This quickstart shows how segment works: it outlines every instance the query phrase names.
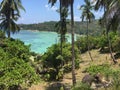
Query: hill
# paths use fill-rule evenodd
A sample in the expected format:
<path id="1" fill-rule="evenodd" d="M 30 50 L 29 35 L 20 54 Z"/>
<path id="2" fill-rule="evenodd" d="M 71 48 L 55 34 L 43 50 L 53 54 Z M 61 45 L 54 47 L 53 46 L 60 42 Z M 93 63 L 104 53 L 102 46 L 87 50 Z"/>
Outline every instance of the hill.
<path id="1" fill-rule="evenodd" d="M 103 64 L 107 64 L 111 66 L 113 68 L 118 69 L 119 65 L 118 63 L 118 65 L 114 65 L 111 58 L 109 53 L 105 53 L 103 54 L 99 52 L 99 49 L 93 49 L 95 50 L 91 50 L 92 58 L 93 56 L 94 60 L 93 63 L 90 59 L 88 52 L 84 53 L 80 55 L 81 59 L 83 62 L 81 62 L 80 67 L 80 68 L 76 70 L 76 79 L 78 83 L 81 81 L 82 81 L 82 79 L 87 73 L 83 71 L 87 70 L 85 69 L 91 66 L 92 65 L 98 65 L 98 66 Z M 55 88 L 57 87 L 55 87 L 51 88 L 53 89 L 47 89 L 49 88 L 56 83 L 62 83 L 64 85 L 71 86 L 72 84 L 72 78 L 71 71 L 70 73 L 66 73 L 63 78 L 64 79 L 60 81 L 46 82 L 39 83 L 38 85 L 34 85 L 28 89 L 31 90 L 60 90 Z M 107 89 L 105 89 L 102 87 L 103 88 L 98 88 L 98 90 L 105 90 Z M 111 86 L 109 89 L 109 86 L 107 90 L 116 90 L 117 89 L 111 89 Z M 120 62 L 120 61 L 118 62 L 119 64 Z M 80 90 L 79 88 L 78 90 Z"/>
<path id="2" fill-rule="evenodd" d="M 51 22 L 47 22 L 35 24 L 20 24 L 21 29 L 24 30 L 32 30 L 47 31 L 56 31 L 55 28 L 55 24 L 58 22 L 54 21 L 49 21 Z M 102 32 L 101 29 L 100 25 L 98 25 L 98 20 L 96 20 L 92 22 L 89 24 L 89 33 L 92 35 L 97 35 L 101 33 Z M 86 34 L 86 30 L 87 32 L 86 27 L 86 22 L 75 22 L 75 33 L 80 34 Z M 68 31 L 69 33 L 70 31 L 70 24 L 67 25 Z"/>

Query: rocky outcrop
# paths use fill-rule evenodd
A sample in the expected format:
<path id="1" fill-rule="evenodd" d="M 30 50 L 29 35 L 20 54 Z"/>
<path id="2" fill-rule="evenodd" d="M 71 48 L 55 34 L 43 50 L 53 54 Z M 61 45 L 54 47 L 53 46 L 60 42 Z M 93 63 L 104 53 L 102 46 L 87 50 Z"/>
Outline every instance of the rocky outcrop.
<path id="1" fill-rule="evenodd" d="M 89 86 L 93 89 L 99 88 L 103 88 L 101 87 L 105 88 L 109 87 L 111 84 L 112 86 L 112 84 L 111 80 L 107 81 L 105 78 L 105 76 L 104 78 L 101 74 L 97 74 L 93 76 L 93 75 L 88 74 L 84 76 L 82 80 L 82 83 L 86 83 L 84 84 L 91 85 Z"/>

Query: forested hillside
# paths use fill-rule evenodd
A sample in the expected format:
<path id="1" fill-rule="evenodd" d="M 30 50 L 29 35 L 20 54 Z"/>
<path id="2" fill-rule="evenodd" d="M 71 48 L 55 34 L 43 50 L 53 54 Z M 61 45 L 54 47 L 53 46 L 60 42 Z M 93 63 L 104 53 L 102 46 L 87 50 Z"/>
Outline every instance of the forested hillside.
<path id="1" fill-rule="evenodd" d="M 56 31 L 55 26 L 55 24 L 58 22 L 52 21 L 48 22 L 47 22 L 35 24 L 20 24 L 21 29 L 24 30 L 32 30 L 47 31 Z M 98 25 L 98 20 L 96 20 L 92 22 L 89 24 L 89 33 L 93 35 L 93 34 L 96 35 L 100 34 L 101 33 L 103 29 L 101 31 L 101 28 L 99 24 Z M 86 29 L 86 25 L 87 27 L 86 22 L 75 22 L 75 32 L 79 34 L 85 34 L 87 30 Z M 70 31 L 70 24 L 67 24 L 68 30 L 69 33 Z"/>

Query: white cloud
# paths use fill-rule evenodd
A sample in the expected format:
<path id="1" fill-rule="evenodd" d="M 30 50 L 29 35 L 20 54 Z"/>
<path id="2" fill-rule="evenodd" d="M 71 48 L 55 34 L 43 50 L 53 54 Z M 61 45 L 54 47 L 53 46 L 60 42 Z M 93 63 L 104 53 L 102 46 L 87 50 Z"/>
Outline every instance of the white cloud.
<path id="1" fill-rule="evenodd" d="M 58 8 L 56 6 L 52 6 L 52 7 L 47 4 L 46 6 L 45 4 L 45 8 L 48 10 L 56 11 Z"/>
<path id="2" fill-rule="evenodd" d="M 102 11 L 97 11 L 99 12 L 94 12 L 94 16 L 95 15 L 97 19 L 101 17 L 102 17 L 104 12 Z"/>
<path id="3" fill-rule="evenodd" d="M 80 4 L 78 4 L 77 7 L 78 11 L 80 8 Z"/>
<path id="4" fill-rule="evenodd" d="M 59 0 L 57 0 L 57 3 L 59 3 Z"/>
<path id="5" fill-rule="evenodd" d="M 58 8 L 56 6 L 52 6 L 51 9 L 52 11 L 56 11 Z"/>
<path id="6" fill-rule="evenodd" d="M 81 21 L 81 20 L 80 16 L 74 16 L 74 21 Z M 71 19 L 71 15 L 70 17 L 69 15 L 67 19 Z"/>
<path id="7" fill-rule="evenodd" d="M 22 20 L 26 20 L 22 17 L 20 17 L 19 20 L 24 21 Z"/>
<path id="8" fill-rule="evenodd" d="M 45 7 L 48 11 L 50 9 L 48 4 L 46 4 Z"/>
<path id="9" fill-rule="evenodd" d="M 74 20 L 76 21 L 80 21 L 81 20 L 80 16 L 74 16 Z"/>
<path id="10" fill-rule="evenodd" d="M 45 5 L 45 8 L 48 8 L 49 6 L 50 5 Z"/>

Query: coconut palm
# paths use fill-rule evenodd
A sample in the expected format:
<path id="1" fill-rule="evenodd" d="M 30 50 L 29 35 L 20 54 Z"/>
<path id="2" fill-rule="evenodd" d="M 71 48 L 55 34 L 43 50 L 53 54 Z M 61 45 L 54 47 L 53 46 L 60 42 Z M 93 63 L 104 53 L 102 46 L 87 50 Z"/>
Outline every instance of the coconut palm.
<path id="1" fill-rule="evenodd" d="M 20 16 L 20 9 L 25 10 L 22 5 L 21 2 L 21 0 L 3 0 L 0 5 L 0 9 L 1 21 L 0 28 L 6 32 L 9 38 L 10 38 L 11 31 L 13 33 L 14 33 L 20 30 L 19 26 L 14 22 L 17 21 Z"/>
<path id="2" fill-rule="evenodd" d="M 76 77 L 75 77 L 75 51 L 74 51 L 74 11 L 73 11 L 73 3 L 74 3 L 74 0 L 59 0 L 60 3 L 60 13 L 61 13 L 61 9 L 62 7 L 69 7 L 70 6 L 70 11 L 71 11 L 71 34 L 72 34 L 72 81 L 74 86 L 76 84 Z M 51 3 L 51 5 L 54 5 L 56 3 L 57 0 L 49 0 L 49 3 Z M 60 21 L 62 17 L 61 17 L 61 15 L 60 15 Z M 61 24 L 61 25 L 63 25 Z M 62 26 L 61 27 L 62 27 Z"/>
<path id="3" fill-rule="evenodd" d="M 82 16 L 81 17 L 83 22 L 84 20 L 84 18 L 87 22 L 87 42 L 88 52 L 91 59 L 93 62 L 93 59 L 90 52 L 90 48 L 89 37 L 88 24 L 89 23 L 94 19 L 95 19 L 95 17 L 93 13 L 90 11 L 93 10 L 93 6 L 91 4 L 90 0 L 83 0 L 85 1 L 85 5 L 83 5 L 79 8 L 82 10 Z"/>
<path id="4" fill-rule="evenodd" d="M 66 35 L 64 28 L 65 30 L 65 26 L 66 24 L 64 22 L 65 19 L 63 15 L 62 16 L 63 12 L 63 9 L 66 8 L 67 9 L 69 5 L 69 4 L 66 2 L 70 0 L 59 0 L 60 6 L 59 4 L 60 8 L 60 22 L 59 20 L 60 30 L 61 34 L 60 35 L 61 47 L 60 45 L 61 49 L 61 56 L 62 54 L 62 45 L 65 39 L 64 35 L 65 37 L 65 33 Z M 51 5 L 52 6 L 58 1 L 56 0 L 49 0 L 49 2 Z"/>
<path id="5" fill-rule="evenodd" d="M 111 0 L 111 2 L 109 4 L 108 10 L 106 12 L 104 16 L 105 16 L 108 22 L 110 22 L 109 25 L 109 26 L 114 27 L 117 27 L 112 29 L 117 29 L 117 28 L 119 24 L 118 24 L 120 21 L 120 0 Z M 115 25 L 116 25 L 117 26 L 115 26 Z"/>
<path id="6" fill-rule="evenodd" d="M 109 32 L 109 30 L 115 30 L 113 31 L 118 30 L 119 25 L 120 21 L 120 0 L 111 0 L 111 1 L 108 5 L 108 9 L 104 15 L 105 20 L 106 18 L 107 24 L 107 33 Z M 112 54 L 111 44 L 108 34 L 107 34 L 108 39 L 109 40 L 109 44 L 111 56 L 113 60 L 114 63 L 118 63 L 117 62 Z"/>
<path id="7" fill-rule="evenodd" d="M 63 7 L 61 11 L 62 20 L 63 21 L 58 21 L 55 25 L 55 27 L 59 35 L 60 33 L 61 36 L 60 38 L 61 42 L 61 43 L 66 42 L 66 36 L 65 36 L 67 32 L 67 25 L 68 23 L 66 19 L 68 16 L 68 8 L 64 7 Z M 56 11 L 59 13 L 61 12 L 58 10 Z M 61 23 L 62 25 L 62 30 L 61 27 Z"/>
<path id="8" fill-rule="evenodd" d="M 119 14 L 117 13 L 120 12 L 119 9 L 120 11 L 120 6 L 119 7 L 118 2 L 120 5 L 119 1 L 120 0 L 96 0 L 95 9 L 96 10 L 98 10 L 100 8 L 104 8 L 104 14 L 102 19 L 104 19 L 102 21 L 104 22 L 102 22 L 104 26 L 105 24 L 107 38 L 108 40 L 108 45 L 110 52 L 110 54 L 112 58 L 114 63 L 118 63 L 117 62 L 115 59 L 113 54 L 112 53 L 112 48 L 111 41 L 109 37 L 109 30 L 112 29 L 117 29 L 118 25 L 118 21 L 119 19 L 120 21 L 120 17 L 118 20 Z"/>
<path id="9" fill-rule="evenodd" d="M 72 41 L 72 79 L 73 87 L 76 83 L 76 79 L 75 72 L 75 56 L 74 43 L 74 11 L 73 6 L 74 8 L 73 3 L 74 5 L 74 0 L 70 0 L 70 4 L 71 12 L 71 27 Z"/>

